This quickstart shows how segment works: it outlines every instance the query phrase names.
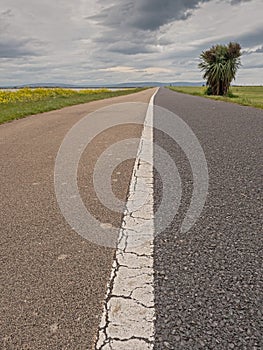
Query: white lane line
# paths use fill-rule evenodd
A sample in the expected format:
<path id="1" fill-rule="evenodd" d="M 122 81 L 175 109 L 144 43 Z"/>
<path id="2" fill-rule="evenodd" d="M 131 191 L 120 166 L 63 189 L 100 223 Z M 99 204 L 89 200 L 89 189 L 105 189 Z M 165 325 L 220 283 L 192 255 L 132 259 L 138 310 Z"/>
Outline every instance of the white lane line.
<path id="1" fill-rule="evenodd" d="M 155 318 L 153 276 L 153 242 L 154 238 L 153 183 L 153 113 L 154 99 L 158 89 L 150 100 L 138 152 L 129 189 L 129 194 L 125 211 L 115 258 L 112 269 L 111 277 L 108 285 L 103 314 L 99 330 L 98 338 L 95 349 L 100 350 L 152 350 L 154 342 L 154 322 Z M 147 198 L 145 204 L 141 207 L 141 201 Z"/>

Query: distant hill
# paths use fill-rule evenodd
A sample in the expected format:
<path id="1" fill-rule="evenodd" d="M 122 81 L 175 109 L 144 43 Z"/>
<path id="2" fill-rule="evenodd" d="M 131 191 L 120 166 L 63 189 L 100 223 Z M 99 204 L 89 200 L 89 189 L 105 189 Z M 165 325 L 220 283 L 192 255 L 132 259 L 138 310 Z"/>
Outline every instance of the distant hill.
<path id="1" fill-rule="evenodd" d="M 108 84 L 98 85 L 94 84 L 86 85 L 79 85 L 59 83 L 34 83 L 19 85 L 8 86 L 4 86 L 0 87 L 1 88 L 9 88 L 7 89 L 16 88 L 21 88 L 25 87 L 36 88 L 40 87 L 49 88 L 53 88 L 57 87 L 64 88 L 99 88 L 103 87 L 108 88 L 122 88 L 145 87 L 152 87 L 175 86 L 201 86 L 205 83 L 201 82 L 132 82 L 128 83 Z"/>
<path id="2" fill-rule="evenodd" d="M 5 86 L 1 86 L 0 88 L 6 88 L 10 89 L 14 88 L 20 89 L 18 88 L 23 88 L 27 87 L 32 88 L 40 88 L 38 87 L 47 88 L 81 88 L 81 86 L 77 85 L 68 84 L 58 83 L 28 83 L 30 84 L 15 85 Z"/>
<path id="3" fill-rule="evenodd" d="M 145 87 L 152 86 L 157 87 L 170 86 L 202 86 L 203 84 L 203 82 L 133 82 L 131 83 L 127 83 L 115 84 L 116 87 Z"/>
<path id="4" fill-rule="evenodd" d="M 148 81 L 150 82 L 140 82 L 130 83 L 116 84 L 117 87 L 136 87 L 155 86 L 177 86 L 202 86 L 203 84 L 203 82 L 197 82 L 181 81 L 164 83 L 162 82 L 155 82 L 157 81 L 152 82 Z"/>

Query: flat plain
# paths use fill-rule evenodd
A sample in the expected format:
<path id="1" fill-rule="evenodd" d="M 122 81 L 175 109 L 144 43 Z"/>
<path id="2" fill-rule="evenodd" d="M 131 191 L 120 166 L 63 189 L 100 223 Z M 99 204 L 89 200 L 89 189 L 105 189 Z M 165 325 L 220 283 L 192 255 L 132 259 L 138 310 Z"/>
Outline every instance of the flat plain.
<path id="1" fill-rule="evenodd" d="M 228 102 L 236 103 L 241 105 L 250 106 L 263 109 L 263 86 L 232 86 L 230 92 L 229 96 L 224 97 L 220 96 L 209 96 L 205 94 L 206 87 L 193 87 L 189 86 L 185 87 L 170 87 L 171 90 L 192 95 L 200 96 L 217 100 Z"/>

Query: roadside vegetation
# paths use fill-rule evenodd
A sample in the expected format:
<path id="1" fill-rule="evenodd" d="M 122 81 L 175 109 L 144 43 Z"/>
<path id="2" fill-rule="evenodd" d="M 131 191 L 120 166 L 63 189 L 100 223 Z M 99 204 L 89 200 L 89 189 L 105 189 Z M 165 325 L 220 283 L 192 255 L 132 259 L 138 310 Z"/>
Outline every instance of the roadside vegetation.
<path id="1" fill-rule="evenodd" d="M 206 81 L 206 87 L 193 87 L 189 86 L 185 87 L 170 87 L 171 90 L 183 93 L 200 96 L 216 100 L 236 103 L 241 105 L 250 106 L 263 109 L 263 86 L 231 86 L 231 84 L 236 77 L 237 72 L 241 65 L 241 59 L 242 53 L 240 44 L 235 42 L 231 42 L 227 45 L 220 45 L 218 44 L 213 46 L 209 49 L 201 53 L 200 57 L 200 62 L 198 66 L 204 74 L 203 77 Z"/>
<path id="2" fill-rule="evenodd" d="M 207 87 L 169 87 L 171 90 L 183 93 L 200 96 L 212 99 L 217 100 L 236 103 L 241 105 L 250 106 L 263 109 L 263 86 L 232 86 L 227 95 L 225 96 L 219 96 L 207 95 Z"/>
<path id="3" fill-rule="evenodd" d="M 56 88 L 52 89 L 44 88 L 31 89 L 27 88 L 23 88 L 15 91 L 0 90 L 0 124 L 6 122 L 16 119 L 19 119 L 31 115 L 45 112 L 58 109 L 65 107 L 89 102 L 108 98 L 131 94 L 137 92 L 142 91 L 141 87 L 137 89 L 129 89 L 113 91 L 107 89 L 93 90 L 81 90 L 77 91 L 69 89 Z"/>
<path id="4" fill-rule="evenodd" d="M 241 66 L 241 62 L 240 58 L 242 54 L 241 51 L 241 47 L 239 43 L 230 42 L 228 45 L 217 45 L 213 46 L 208 50 L 202 52 L 200 56 L 201 61 L 198 66 L 204 73 L 203 77 L 207 82 L 207 89 L 206 93 L 209 95 L 226 96 L 228 95 L 231 82 L 235 79 L 238 68 Z"/>

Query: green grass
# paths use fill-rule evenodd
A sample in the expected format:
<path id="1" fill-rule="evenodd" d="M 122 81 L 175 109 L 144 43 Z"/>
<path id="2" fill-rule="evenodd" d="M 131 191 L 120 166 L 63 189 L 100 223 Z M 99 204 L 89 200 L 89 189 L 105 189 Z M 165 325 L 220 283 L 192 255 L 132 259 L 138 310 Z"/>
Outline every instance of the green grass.
<path id="1" fill-rule="evenodd" d="M 89 93 L 77 92 L 72 95 L 66 96 L 44 97 L 42 99 L 34 101 L 16 101 L 5 103 L 0 103 L 0 124 L 25 117 L 27 116 L 59 109 L 68 106 L 76 105 L 98 100 L 106 99 L 108 98 L 126 95 L 138 92 L 145 89 L 139 88 L 137 89 L 133 89 L 113 91 L 107 91 L 99 93 Z"/>
<path id="2" fill-rule="evenodd" d="M 169 87 L 171 90 L 183 93 L 200 96 L 216 100 L 220 100 L 222 101 L 236 103 L 241 105 L 250 106 L 263 109 L 263 86 L 232 86 L 231 89 L 231 97 L 209 96 L 205 95 L 206 87 Z"/>

